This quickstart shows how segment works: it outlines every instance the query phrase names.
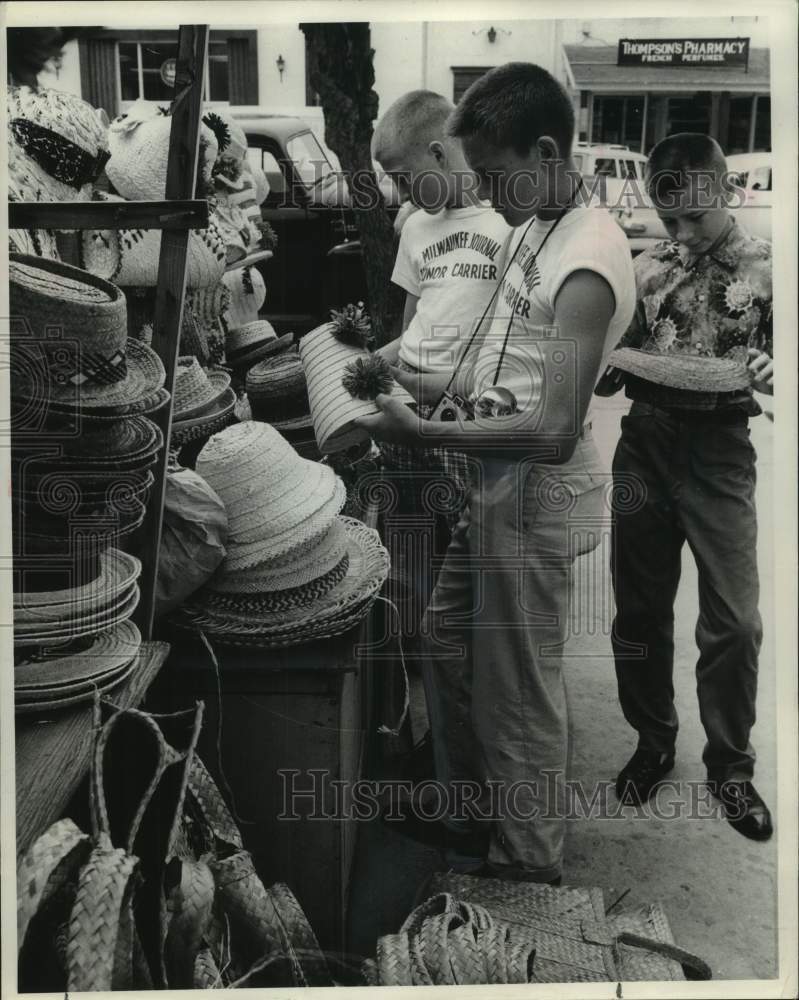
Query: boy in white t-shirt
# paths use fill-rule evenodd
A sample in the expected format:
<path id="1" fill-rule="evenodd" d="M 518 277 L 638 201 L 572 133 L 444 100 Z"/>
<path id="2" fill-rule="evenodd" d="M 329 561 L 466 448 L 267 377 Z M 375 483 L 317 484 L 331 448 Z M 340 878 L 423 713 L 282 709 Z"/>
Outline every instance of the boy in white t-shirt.
<path id="1" fill-rule="evenodd" d="M 444 96 L 420 89 L 404 95 L 389 108 L 377 126 L 373 141 L 373 156 L 393 179 L 403 200 L 421 208 L 408 217 L 403 226 L 392 280 L 406 291 L 402 335 L 379 352 L 407 373 L 451 374 L 469 336 L 484 313 L 500 277 L 509 226 L 489 206 L 481 203 L 476 194 L 477 180 L 466 164 L 459 140 L 445 134 L 445 124 L 454 107 Z M 385 525 L 392 554 L 392 576 L 401 575 L 403 587 L 394 589 L 393 596 L 404 595 L 402 629 L 405 639 L 415 636 L 436 576 L 432 555 L 442 557 L 469 493 L 469 460 L 462 453 L 435 448 L 386 445 L 382 450 L 386 481 L 393 487 L 395 504 Z M 422 405 L 421 416 L 430 415 Z"/>
<path id="2" fill-rule="evenodd" d="M 480 481 L 472 489 L 468 510 L 455 531 L 427 613 L 423 642 L 440 697 L 431 709 L 436 776 L 447 789 L 448 816 L 426 835 L 418 810 L 406 814 L 406 823 L 422 839 L 447 844 L 460 854 L 486 859 L 478 873 L 557 884 L 562 872 L 567 723 L 562 664 L 575 553 L 570 522 L 572 503 L 580 503 L 580 519 L 602 519 L 607 478 L 587 424 L 588 405 L 606 358 L 632 317 L 636 289 L 627 237 L 606 210 L 587 208 L 571 157 L 574 125 L 572 102 L 557 80 L 539 66 L 516 62 L 491 70 L 468 90 L 449 121 L 448 132 L 462 140 L 466 158 L 496 210 L 514 227 L 507 267 L 485 336 L 475 346 L 476 358 L 461 367 L 454 388 L 475 402 L 475 420 L 447 423 L 423 420 L 389 396 L 378 396 L 379 414 L 359 421 L 376 439 L 456 448 L 480 459 Z M 434 400 L 446 381 L 442 376 L 411 377 L 398 372 L 398 378 L 421 400 Z"/>

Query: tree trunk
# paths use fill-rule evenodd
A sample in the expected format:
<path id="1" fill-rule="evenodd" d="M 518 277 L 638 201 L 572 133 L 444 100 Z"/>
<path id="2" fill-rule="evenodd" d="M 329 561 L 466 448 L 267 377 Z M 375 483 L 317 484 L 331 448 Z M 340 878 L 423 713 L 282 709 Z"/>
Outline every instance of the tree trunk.
<path id="1" fill-rule="evenodd" d="M 375 78 L 368 22 L 351 23 L 309 23 L 300 25 L 307 42 L 308 74 L 312 88 L 320 95 L 325 121 L 325 142 L 338 157 L 350 191 L 352 206 L 363 249 L 363 261 L 368 293 L 368 307 L 378 347 L 400 334 L 403 303 L 402 291 L 390 281 L 396 252 L 396 237 L 374 173 L 371 155 L 372 123 L 378 112 L 378 96 L 373 88 Z"/>

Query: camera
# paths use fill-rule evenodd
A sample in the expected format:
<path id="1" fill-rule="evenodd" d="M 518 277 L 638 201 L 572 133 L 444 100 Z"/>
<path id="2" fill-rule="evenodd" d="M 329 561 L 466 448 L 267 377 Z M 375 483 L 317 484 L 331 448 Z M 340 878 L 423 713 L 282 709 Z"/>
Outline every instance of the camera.
<path id="1" fill-rule="evenodd" d="M 474 420 L 474 409 L 471 403 L 459 394 L 445 391 L 440 398 L 429 418 L 432 421 L 461 423 Z"/>

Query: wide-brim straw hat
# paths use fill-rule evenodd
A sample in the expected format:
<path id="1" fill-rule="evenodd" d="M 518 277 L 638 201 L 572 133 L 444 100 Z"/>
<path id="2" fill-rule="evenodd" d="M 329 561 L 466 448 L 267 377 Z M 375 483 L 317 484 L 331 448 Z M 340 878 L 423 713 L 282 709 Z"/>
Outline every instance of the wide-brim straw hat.
<path id="1" fill-rule="evenodd" d="M 57 261 L 11 254 L 9 265 L 10 307 L 13 317 L 22 319 L 23 327 L 13 338 L 12 392 L 23 398 L 42 400 L 84 410 L 134 405 L 164 386 L 165 370 L 158 355 L 140 341 L 128 340 L 126 303 L 123 293 L 114 285 L 85 271 Z"/>
<path id="2" fill-rule="evenodd" d="M 47 555 L 72 556 L 80 546 L 91 545 L 101 550 L 108 548 L 140 527 L 145 517 L 146 507 L 140 500 L 134 499 L 117 509 L 108 509 L 83 516 L 56 516 L 40 510 L 23 510 L 18 500 L 12 501 L 12 514 L 14 518 L 14 555 L 21 558 L 27 555 Z"/>
<path id="3" fill-rule="evenodd" d="M 324 454 L 346 449 L 369 438 L 369 433 L 353 424 L 357 418 L 378 413 L 377 405 L 371 400 L 354 399 L 341 383 L 346 366 L 358 358 L 368 357 L 368 351 L 342 343 L 335 337 L 333 324 L 327 323 L 306 334 L 299 342 L 299 354 L 306 373 L 311 414 L 320 451 Z M 404 388 L 394 382 L 391 394 L 402 402 L 413 405 L 414 401 Z"/>
<path id="4" fill-rule="evenodd" d="M 293 334 L 289 333 L 279 337 L 270 323 L 265 320 L 257 320 L 240 327 L 230 329 L 226 335 L 225 348 L 226 362 L 235 369 L 246 368 L 271 355 L 287 350 L 293 344 Z"/>
<path id="5" fill-rule="evenodd" d="M 731 392 L 746 389 L 752 384 L 745 362 L 734 358 L 710 358 L 685 354 L 665 354 L 630 348 L 619 348 L 609 355 L 608 364 L 648 381 L 673 388 L 698 392 Z"/>
<path id="6" fill-rule="evenodd" d="M 15 665 L 15 712 L 22 713 L 50 711 L 93 700 L 96 694 L 107 692 L 127 678 L 137 666 L 141 640 L 140 632 L 132 622 L 125 621 L 92 637 L 88 645 L 84 642 L 65 647 L 61 652 L 47 658 L 38 655 L 28 660 L 22 660 Z"/>
<path id="7" fill-rule="evenodd" d="M 14 647 L 66 642 L 92 635 L 110 628 L 130 618 L 138 605 L 140 597 L 140 588 L 135 582 L 115 596 L 106 606 L 98 608 L 87 607 L 66 617 L 60 617 L 49 620 L 41 619 L 20 621 L 15 618 L 14 633 Z"/>
<path id="8" fill-rule="evenodd" d="M 137 100 L 128 110 L 126 114 L 115 119 L 108 128 L 108 146 L 111 156 L 106 166 L 106 174 L 120 196 L 125 200 L 164 201 L 165 195 L 172 117 L 163 115 L 157 105 L 143 100 Z M 218 143 L 213 130 L 200 123 L 200 156 L 198 162 L 198 172 L 208 183 L 218 151 Z"/>
<path id="9" fill-rule="evenodd" d="M 378 533 L 355 519 L 340 518 L 347 532 L 349 561 L 346 575 L 320 599 L 272 613 L 253 607 L 251 595 L 241 595 L 241 604 L 238 610 L 230 602 L 222 612 L 211 611 L 202 601 L 186 606 L 178 618 L 177 623 L 198 625 L 220 641 L 246 645 L 284 646 L 341 634 L 354 626 L 367 614 L 387 576 L 389 567 L 388 553 L 381 543 Z"/>
<path id="10" fill-rule="evenodd" d="M 218 370 L 207 370 L 201 367 L 198 359 L 194 356 L 181 356 L 177 362 L 173 395 L 173 421 L 179 422 L 205 413 L 211 410 L 230 385 L 230 375 L 226 372 Z"/>
<path id="11" fill-rule="evenodd" d="M 92 185 L 103 169 L 107 155 L 107 125 L 100 112 L 76 95 L 53 89 L 34 89 L 27 87 L 9 87 L 7 94 L 7 107 L 9 138 L 9 189 L 16 200 L 27 202 L 40 201 L 68 202 L 91 200 Z"/>
<path id="12" fill-rule="evenodd" d="M 89 272 L 124 287 L 153 287 L 157 286 L 161 241 L 161 232 L 157 230 L 92 230 L 82 233 L 82 249 L 84 265 Z M 195 289 L 214 285 L 220 282 L 226 267 L 225 241 L 215 213 L 211 213 L 207 229 L 189 231 L 186 260 L 186 289 Z M 109 195 L 107 201 L 122 201 Z"/>
<path id="13" fill-rule="evenodd" d="M 138 504 L 146 505 L 155 479 L 151 470 L 142 472 L 120 472 L 103 480 L 85 478 L 78 473 L 67 475 L 56 473 L 42 477 L 32 489 L 14 490 L 14 498 L 25 517 L 33 516 L 40 510 L 48 514 L 64 517 L 72 515 L 103 514 L 129 510 L 138 511 Z"/>
<path id="14" fill-rule="evenodd" d="M 92 613 L 113 603 L 137 581 L 141 572 L 141 563 L 136 557 L 116 548 L 111 547 L 101 554 L 98 561 L 96 576 L 81 585 L 57 590 L 15 591 L 13 595 L 14 621 L 59 620 L 83 613 Z"/>
<path id="15" fill-rule="evenodd" d="M 77 433 L 51 434 L 52 443 L 59 445 L 64 459 L 77 459 L 82 467 L 100 468 L 106 466 L 115 470 L 138 463 L 144 457 L 156 454 L 163 445 L 163 435 L 157 424 L 145 417 L 135 415 L 111 424 L 89 424 L 75 429 Z"/>
<path id="16" fill-rule="evenodd" d="M 238 568 L 277 556 L 291 547 L 294 532 L 336 496 L 339 479 L 330 467 L 302 459 L 280 433 L 268 424 L 249 422 L 234 425 L 213 436 L 200 452 L 195 469 L 218 494 L 228 513 L 228 559 Z"/>

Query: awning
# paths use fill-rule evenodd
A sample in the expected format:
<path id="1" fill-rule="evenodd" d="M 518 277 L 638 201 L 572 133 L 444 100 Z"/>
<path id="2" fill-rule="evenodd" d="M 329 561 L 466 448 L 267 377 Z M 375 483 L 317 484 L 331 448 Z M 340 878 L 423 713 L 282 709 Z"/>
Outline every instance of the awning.
<path id="1" fill-rule="evenodd" d="M 768 49 L 750 49 L 748 71 L 741 67 L 675 68 L 664 66 L 617 66 L 617 46 L 583 45 L 563 45 L 567 76 L 574 90 L 601 93 L 626 92 L 675 92 L 722 91 L 766 94 L 770 92 L 770 55 Z"/>

